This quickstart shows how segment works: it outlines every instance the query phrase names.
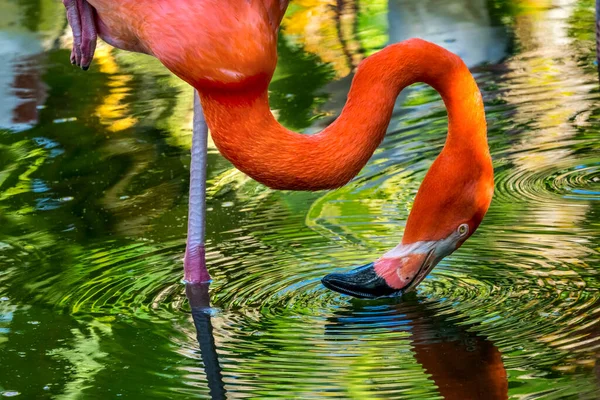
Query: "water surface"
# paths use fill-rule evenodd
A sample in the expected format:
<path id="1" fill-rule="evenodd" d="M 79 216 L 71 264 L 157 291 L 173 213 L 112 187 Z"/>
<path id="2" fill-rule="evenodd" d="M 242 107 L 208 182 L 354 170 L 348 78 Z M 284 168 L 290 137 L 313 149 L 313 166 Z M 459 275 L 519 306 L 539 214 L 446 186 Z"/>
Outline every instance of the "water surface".
<path id="1" fill-rule="evenodd" d="M 345 99 L 355 65 L 388 43 L 416 36 L 437 42 L 462 56 L 472 69 L 484 95 L 497 188 L 490 211 L 476 234 L 458 251 L 435 268 L 416 293 L 401 299 L 357 300 L 326 290 L 319 282 L 324 274 L 369 261 L 399 242 L 417 187 L 446 139 L 446 112 L 435 90 L 415 84 L 400 96 L 386 139 L 359 176 L 343 188 L 330 192 L 302 193 L 272 191 L 239 173 L 211 146 L 209 150 L 208 261 L 214 279 L 209 298 L 197 287 L 189 305 L 181 280 L 186 227 L 192 92 L 153 59 L 100 46 L 93 66 L 86 74 L 69 65 L 69 39 L 61 3 L 51 0 L 0 0 L 0 343 L 0 395 L 4 397 L 73 399 L 140 398 L 370 398 L 432 399 L 436 398 L 593 399 L 600 397 L 599 263 L 600 259 L 600 100 L 594 50 L 594 3 L 588 0 L 524 1 L 433 0 L 423 1 L 296 1 L 288 9 L 279 46 L 280 61 L 271 87 L 272 108 L 283 125 L 308 132 L 318 131 L 336 117 Z"/>

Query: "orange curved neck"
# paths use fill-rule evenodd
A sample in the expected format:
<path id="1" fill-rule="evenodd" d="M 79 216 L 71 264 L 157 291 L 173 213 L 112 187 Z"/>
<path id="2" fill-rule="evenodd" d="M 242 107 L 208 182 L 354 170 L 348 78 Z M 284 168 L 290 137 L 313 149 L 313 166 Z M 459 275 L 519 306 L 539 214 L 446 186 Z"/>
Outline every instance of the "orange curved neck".
<path id="1" fill-rule="evenodd" d="M 488 154 L 485 117 L 480 92 L 471 74 L 459 57 L 436 45 L 422 40 L 414 39 L 391 45 L 364 60 L 358 68 L 350 89 L 347 102 L 339 118 L 320 133 L 312 135 L 299 134 L 286 129 L 277 122 L 270 111 L 267 88 L 270 76 L 255 77 L 230 88 L 199 88 L 206 119 L 214 141 L 221 153 L 239 169 L 261 183 L 276 189 L 315 190 L 336 188 L 345 184 L 356 175 L 367 162 L 385 135 L 396 99 L 402 89 L 416 82 L 424 82 L 435 88 L 441 95 L 448 110 L 449 128 L 445 151 L 458 150 L 462 152 Z M 484 157 L 472 157 L 476 160 Z"/>

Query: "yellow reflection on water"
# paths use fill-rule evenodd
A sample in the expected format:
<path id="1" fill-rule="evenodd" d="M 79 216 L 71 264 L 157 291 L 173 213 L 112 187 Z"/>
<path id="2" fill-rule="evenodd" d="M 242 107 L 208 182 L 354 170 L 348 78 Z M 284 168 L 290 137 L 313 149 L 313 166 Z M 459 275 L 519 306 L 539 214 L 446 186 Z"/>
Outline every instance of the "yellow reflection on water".
<path id="1" fill-rule="evenodd" d="M 336 0 L 300 0 L 294 3 L 294 7 L 285 16 L 283 20 L 284 31 L 286 35 L 293 36 L 297 42 L 303 46 L 306 51 L 318 55 L 323 62 L 331 63 L 338 77 L 346 76 L 356 67 L 363 57 L 360 51 L 360 45 L 355 36 L 355 27 L 357 23 L 357 1 L 346 1 L 339 9 Z"/>
<path id="2" fill-rule="evenodd" d="M 107 125 L 107 129 L 112 132 L 118 132 L 132 127 L 138 122 L 137 118 L 130 115 L 128 110 L 127 103 L 123 101 L 130 92 L 129 84 L 133 77 L 130 75 L 121 73 L 119 68 L 112 53 L 112 48 L 103 43 L 99 44 L 95 54 L 95 62 L 101 72 L 109 76 L 108 86 L 110 87 L 110 92 L 103 100 L 102 104 L 97 107 L 96 115 L 99 117 L 102 124 Z"/>

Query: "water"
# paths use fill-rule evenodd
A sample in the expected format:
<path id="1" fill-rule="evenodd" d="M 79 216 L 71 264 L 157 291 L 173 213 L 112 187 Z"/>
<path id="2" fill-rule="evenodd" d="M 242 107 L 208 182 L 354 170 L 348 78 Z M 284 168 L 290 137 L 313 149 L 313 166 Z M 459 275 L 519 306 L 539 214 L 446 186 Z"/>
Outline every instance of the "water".
<path id="1" fill-rule="evenodd" d="M 415 294 L 399 299 L 360 301 L 328 291 L 318 281 L 325 273 L 370 261 L 399 242 L 415 191 L 445 139 L 446 113 L 438 95 L 427 86 L 415 85 L 401 95 L 386 139 L 362 173 L 346 187 L 332 192 L 300 193 L 270 191 L 236 171 L 211 147 L 209 151 L 208 258 L 213 279 L 209 302 L 203 287 L 195 289 L 190 307 L 181 280 L 185 241 L 192 92 L 151 58 L 100 47 L 93 67 L 85 74 L 69 65 L 68 37 L 60 1 L 1 0 L 0 29 L 0 396 L 23 398 L 171 398 L 220 397 L 464 399 L 592 399 L 600 397 L 599 263 L 600 259 L 600 99 L 594 52 L 593 1 L 518 1 L 298 1 L 290 6 L 281 40 L 279 65 L 272 87 L 272 106 L 285 126 L 313 133 L 332 120 L 344 102 L 354 64 L 383 45 L 415 35 L 433 40 L 460 54 L 472 68 L 484 95 L 497 188 L 490 211 L 476 234 L 457 252 L 437 266 Z"/>

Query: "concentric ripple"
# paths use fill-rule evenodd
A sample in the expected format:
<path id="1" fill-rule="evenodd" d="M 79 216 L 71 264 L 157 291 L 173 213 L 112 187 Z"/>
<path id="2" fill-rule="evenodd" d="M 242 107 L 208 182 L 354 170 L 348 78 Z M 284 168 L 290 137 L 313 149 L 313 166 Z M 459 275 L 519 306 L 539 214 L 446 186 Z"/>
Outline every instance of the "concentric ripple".
<path id="1" fill-rule="evenodd" d="M 562 190 L 566 198 L 584 200 L 600 200 L 600 164 L 590 165 L 583 164 L 577 166 L 571 170 L 564 171 L 560 171 L 558 176 L 555 179 L 555 186 L 558 190 Z"/>
<path id="2" fill-rule="evenodd" d="M 525 198 L 533 201 L 548 202 L 564 202 L 564 199 L 572 200 L 595 201 L 600 200 L 600 167 L 595 159 L 588 159 L 584 160 L 572 159 L 567 166 L 564 160 L 558 162 L 536 165 L 535 171 L 516 168 L 502 168 L 496 175 L 497 200 L 499 196 L 501 201 L 508 201 L 512 196 L 512 200 L 521 200 Z M 506 200 L 503 196 L 507 196 Z"/>

